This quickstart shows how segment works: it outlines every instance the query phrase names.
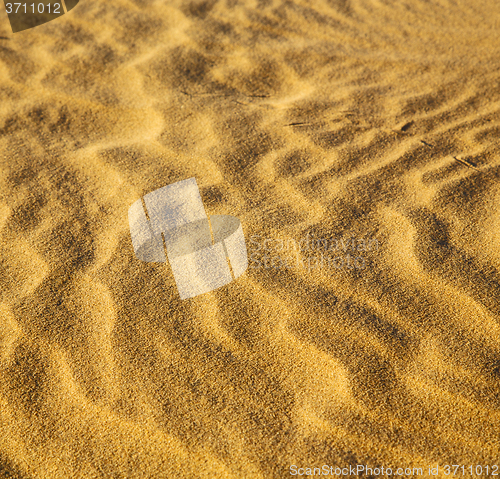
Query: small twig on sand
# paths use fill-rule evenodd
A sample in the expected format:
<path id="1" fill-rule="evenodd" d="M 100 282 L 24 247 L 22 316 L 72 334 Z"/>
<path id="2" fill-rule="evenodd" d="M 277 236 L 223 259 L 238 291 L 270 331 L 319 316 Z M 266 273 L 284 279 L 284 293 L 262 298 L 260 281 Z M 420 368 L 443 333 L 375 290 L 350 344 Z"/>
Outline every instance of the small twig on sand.
<path id="1" fill-rule="evenodd" d="M 453 156 L 453 160 L 454 159 L 459 162 L 470 168 L 475 170 L 479 172 L 481 171 L 476 166 L 469 162 L 465 160 L 457 158 L 458 157 Z"/>

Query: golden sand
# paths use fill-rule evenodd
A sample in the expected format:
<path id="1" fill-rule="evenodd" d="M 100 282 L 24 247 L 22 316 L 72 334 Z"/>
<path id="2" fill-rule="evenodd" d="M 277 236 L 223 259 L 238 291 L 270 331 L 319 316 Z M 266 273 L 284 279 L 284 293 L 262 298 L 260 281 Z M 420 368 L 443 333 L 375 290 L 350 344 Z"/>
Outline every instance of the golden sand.
<path id="1" fill-rule="evenodd" d="M 494 466 L 500 462 L 500 146 L 500 3 L 496 0 L 369 0 L 209 1 L 83 0 L 73 11 L 49 23 L 13 35 L 4 8 L 0 16 L 0 477 L 21 479 L 154 478 L 290 478 L 290 467 L 367 465 L 371 467 L 438 467 L 442 478 L 445 464 Z M 169 266 L 137 261 L 132 246 L 126 212 L 132 203 L 151 190 L 195 176 L 208 213 L 234 215 L 242 221 L 250 256 L 267 238 L 271 257 L 289 255 L 288 267 L 252 262 L 242 277 L 215 291 L 181 302 Z M 280 251 L 280 241 L 298 242 L 307 238 L 376 238 L 378 246 L 362 252 L 364 268 L 319 265 L 320 251 L 301 252 L 302 263 L 294 261 L 294 249 Z"/>

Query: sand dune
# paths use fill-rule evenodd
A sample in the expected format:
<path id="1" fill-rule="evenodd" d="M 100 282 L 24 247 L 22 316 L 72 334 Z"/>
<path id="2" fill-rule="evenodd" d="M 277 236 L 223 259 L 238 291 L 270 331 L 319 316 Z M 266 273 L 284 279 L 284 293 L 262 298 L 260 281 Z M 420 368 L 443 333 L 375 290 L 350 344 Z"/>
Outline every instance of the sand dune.
<path id="1" fill-rule="evenodd" d="M 500 4 L 492 0 L 301 0 L 113 1 L 82 0 L 68 15 L 13 35 L 4 9 L 0 17 L 0 478 L 274 478 L 290 476 L 290 466 L 422 467 L 451 464 L 498 465 L 500 418 L 500 36 Z M 244 276 L 215 291 L 181 302 L 168 265 L 144 263 L 134 257 L 127 219 L 128 206 L 151 190 L 195 176 L 208 214 L 229 214 L 241 219 L 252 261 Z M 363 267 L 327 263 L 329 258 L 362 257 Z M 370 249 L 344 247 L 351 238 L 377 240 Z M 318 239 L 341 246 L 324 252 Z M 291 244 L 310 245 L 298 254 Z"/>

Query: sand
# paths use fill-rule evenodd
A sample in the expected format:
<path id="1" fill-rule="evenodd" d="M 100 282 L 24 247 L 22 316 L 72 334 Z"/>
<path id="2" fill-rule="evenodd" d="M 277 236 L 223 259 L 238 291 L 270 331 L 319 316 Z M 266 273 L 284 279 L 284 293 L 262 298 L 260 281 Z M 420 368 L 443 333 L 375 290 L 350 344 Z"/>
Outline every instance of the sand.
<path id="1" fill-rule="evenodd" d="M 36 28 L 12 34 L 4 8 L 0 16 L 0 478 L 289 478 L 292 468 L 361 465 L 396 468 L 439 467 L 438 477 L 445 477 L 445 464 L 492 466 L 499 461 L 500 381 L 500 3 L 496 0 L 368 0 L 208 1 L 82 0 L 70 13 Z M 181 302 L 169 266 L 141 262 L 134 257 L 127 218 L 129 205 L 150 191 L 195 176 L 208 214 L 229 214 L 241 219 L 251 262 L 243 276 L 215 291 Z"/>

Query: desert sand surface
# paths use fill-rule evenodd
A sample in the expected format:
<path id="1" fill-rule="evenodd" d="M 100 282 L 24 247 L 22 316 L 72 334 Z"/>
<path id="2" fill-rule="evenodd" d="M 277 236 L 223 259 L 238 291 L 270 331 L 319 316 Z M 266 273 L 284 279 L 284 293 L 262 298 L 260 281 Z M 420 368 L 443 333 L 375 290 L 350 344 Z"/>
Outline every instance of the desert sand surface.
<path id="1" fill-rule="evenodd" d="M 36 28 L 13 34 L 2 6 L 0 22 L 0 478 L 22 479 L 153 478 L 291 478 L 291 468 L 361 465 L 390 468 L 438 467 L 441 478 L 446 464 L 492 466 L 500 462 L 500 4 L 497 0 L 336 0 L 212 1 L 82 0 L 70 13 Z M 251 261 L 247 272 L 225 287 L 181 301 L 169 265 L 141 262 L 134 255 L 127 217 L 129 205 L 157 188 L 191 177 L 196 178 L 208 214 L 229 214 L 241 219 Z M 342 263 L 349 253 L 358 262 Z"/>

